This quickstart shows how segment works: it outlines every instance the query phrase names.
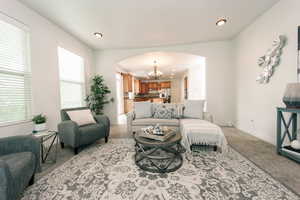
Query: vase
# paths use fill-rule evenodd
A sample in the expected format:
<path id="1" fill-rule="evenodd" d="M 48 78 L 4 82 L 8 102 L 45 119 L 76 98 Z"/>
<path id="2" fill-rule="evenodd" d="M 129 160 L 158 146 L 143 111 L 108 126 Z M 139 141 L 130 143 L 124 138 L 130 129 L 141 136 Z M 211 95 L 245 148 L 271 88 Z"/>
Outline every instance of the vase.
<path id="1" fill-rule="evenodd" d="M 300 108 L 300 83 L 291 83 L 287 84 L 283 99 L 283 101 L 285 104 L 287 108 Z"/>
<path id="2" fill-rule="evenodd" d="M 46 123 L 41 123 L 43 124 L 34 124 L 34 131 L 38 132 L 46 130 Z"/>

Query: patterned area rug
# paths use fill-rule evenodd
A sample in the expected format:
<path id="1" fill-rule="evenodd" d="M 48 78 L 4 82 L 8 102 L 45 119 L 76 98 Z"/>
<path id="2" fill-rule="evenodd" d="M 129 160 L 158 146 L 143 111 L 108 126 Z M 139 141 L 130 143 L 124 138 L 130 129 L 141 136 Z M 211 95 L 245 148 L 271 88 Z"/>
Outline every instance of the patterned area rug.
<path id="1" fill-rule="evenodd" d="M 229 153 L 224 156 L 215 152 L 203 152 L 195 153 L 193 160 L 189 161 L 185 159 L 182 167 L 174 172 L 166 174 L 154 174 L 143 171 L 136 166 L 134 162 L 134 141 L 130 139 L 115 139 L 106 144 L 96 144 L 88 148 L 47 175 L 42 178 L 24 192 L 23 200 L 97 200 L 95 199 L 116 200 L 126 199 L 135 200 L 191 200 L 196 199 L 223 200 L 244 199 L 261 200 L 298 200 L 300 198 L 234 150 L 229 147 Z"/>

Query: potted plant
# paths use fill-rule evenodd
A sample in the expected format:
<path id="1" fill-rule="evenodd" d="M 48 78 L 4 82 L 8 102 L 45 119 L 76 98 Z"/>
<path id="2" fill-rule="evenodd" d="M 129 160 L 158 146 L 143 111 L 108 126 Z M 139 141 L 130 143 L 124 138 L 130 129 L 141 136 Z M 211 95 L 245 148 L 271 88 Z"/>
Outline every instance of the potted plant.
<path id="1" fill-rule="evenodd" d="M 35 126 L 34 127 L 34 131 L 38 132 L 41 131 L 46 130 L 46 117 L 45 115 L 39 114 L 40 115 L 35 115 L 32 119 L 33 122 Z"/>
<path id="2" fill-rule="evenodd" d="M 104 82 L 103 76 L 97 75 L 92 79 L 91 91 L 90 89 L 90 95 L 87 96 L 85 100 L 86 100 L 88 106 L 96 115 L 101 114 L 103 114 L 104 105 L 114 101 L 113 97 L 109 99 L 107 96 L 111 92 Z"/>

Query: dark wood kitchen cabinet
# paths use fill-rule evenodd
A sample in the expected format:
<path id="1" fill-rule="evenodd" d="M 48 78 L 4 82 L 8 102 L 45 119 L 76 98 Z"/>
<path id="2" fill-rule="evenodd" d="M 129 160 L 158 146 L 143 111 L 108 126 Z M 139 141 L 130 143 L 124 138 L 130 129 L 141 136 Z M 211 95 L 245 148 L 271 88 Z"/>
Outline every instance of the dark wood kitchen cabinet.
<path id="1" fill-rule="evenodd" d="M 139 93 L 146 94 L 149 92 L 149 87 L 148 83 L 144 82 L 141 82 L 140 87 L 141 87 L 140 90 L 141 92 Z"/>

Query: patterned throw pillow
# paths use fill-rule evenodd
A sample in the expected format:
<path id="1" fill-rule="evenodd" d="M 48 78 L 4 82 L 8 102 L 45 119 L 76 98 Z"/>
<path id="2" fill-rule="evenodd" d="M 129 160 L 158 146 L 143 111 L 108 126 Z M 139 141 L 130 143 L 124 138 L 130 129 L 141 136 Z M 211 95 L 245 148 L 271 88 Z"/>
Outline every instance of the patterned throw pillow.
<path id="1" fill-rule="evenodd" d="M 183 109 L 183 105 L 182 104 L 166 103 L 161 104 L 159 103 L 154 103 L 152 107 L 152 111 L 153 115 L 155 114 L 156 110 L 164 108 L 166 108 L 170 109 L 171 113 L 172 113 L 172 117 L 170 118 L 173 118 L 178 119 L 182 117 L 183 113 L 182 114 L 183 110 L 182 112 Z"/>
<path id="2" fill-rule="evenodd" d="M 153 117 L 159 119 L 171 119 L 172 117 L 172 112 L 170 108 L 162 107 L 156 109 Z"/>

